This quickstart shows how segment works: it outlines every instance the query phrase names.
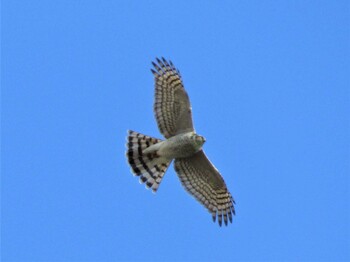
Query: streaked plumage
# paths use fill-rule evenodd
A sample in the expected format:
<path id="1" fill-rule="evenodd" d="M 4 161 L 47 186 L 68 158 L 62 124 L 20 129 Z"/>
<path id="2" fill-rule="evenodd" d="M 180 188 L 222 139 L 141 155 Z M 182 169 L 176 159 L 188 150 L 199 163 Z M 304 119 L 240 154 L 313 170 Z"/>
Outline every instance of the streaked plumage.
<path id="1" fill-rule="evenodd" d="M 223 220 L 226 226 L 228 221 L 232 222 L 232 217 L 235 213 L 234 204 L 235 203 L 225 184 L 224 180 L 218 171 L 205 155 L 202 149 L 205 139 L 194 132 L 190 101 L 183 85 L 180 73 L 171 62 L 164 59 L 161 60 L 157 58 L 157 63 L 152 63 L 155 68 L 151 70 L 155 78 L 155 96 L 154 111 L 159 129 L 166 139 L 162 140 L 143 135 L 133 131 L 129 131 L 127 146 L 127 157 L 133 173 L 140 178 L 140 183 L 145 183 L 147 188 L 151 188 L 155 193 L 165 173 L 172 160 L 175 159 L 174 166 L 177 173 L 182 184 L 188 192 L 196 198 L 201 204 L 205 206 L 212 215 L 214 222 L 218 217 L 218 222 L 221 227 Z"/>

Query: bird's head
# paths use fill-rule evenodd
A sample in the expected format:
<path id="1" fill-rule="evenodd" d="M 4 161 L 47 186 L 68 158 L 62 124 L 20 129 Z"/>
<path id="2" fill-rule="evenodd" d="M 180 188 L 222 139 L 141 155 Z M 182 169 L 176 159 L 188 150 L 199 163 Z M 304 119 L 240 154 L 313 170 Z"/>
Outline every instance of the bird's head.
<path id="1" fill-rule="evenodd" d="M 193 134 L 192 139 L 194 140 L 196 147 L 198 147 L 199 150 L 205 142 L 207 140 L 204 137 L 196 134 Z"/>

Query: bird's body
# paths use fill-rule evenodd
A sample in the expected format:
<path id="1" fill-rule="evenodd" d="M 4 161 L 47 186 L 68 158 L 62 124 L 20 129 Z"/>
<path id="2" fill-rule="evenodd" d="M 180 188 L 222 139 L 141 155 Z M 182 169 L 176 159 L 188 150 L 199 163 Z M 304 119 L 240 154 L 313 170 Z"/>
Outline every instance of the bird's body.
<path id="1" fill-rule="evenodd" d="M 192 131 L 190 132 L 176 135 L 158 143 L 147 148 L 143 153 L 147 155 L 148 154 L 156 153 L 158 156 L 167 158 L 167 159 L 171 160 L 175 158 L 182 158 L 191 156 L 200 150 L 205 141 L 204 137 L 199 136 Z"/>
<path id="2" fill-rule="evenodd" d="M 153 63 L 154 69 L 152 72 L 155 77 L 155 97 L 154 110 L 159 130 L 164 136 L 166 140 L 162 140 L 144 135 L 133 131 L 129 131 L 127 147 L 127 157 L 133 173 L 140 178 L 140 183 L 145 183 L 147 188 L 151 188 L 153 192 L 157 191 L 163 177 L 172 160 L 174 160 L 174 166 L 180 180 L 185 189 L 207 208 L 212 215 L 214 221 L 218 218 L 219 225 L 221 226 L 223 220 L 226 226 L 228 221 L 232 222 L 232 217 L 235 213 L 234 205 L 234 201 L 226 186 L 224 181 L 219 172 L 209 160 L 203 152 L 202 147 L 205 141 L 204 137 L 196 134 L 193 125 L 190 101 L 184 88 L 179 70 L 176 69 L 172 63 L 162 59 L 157 59 L 158 64 Z"/>

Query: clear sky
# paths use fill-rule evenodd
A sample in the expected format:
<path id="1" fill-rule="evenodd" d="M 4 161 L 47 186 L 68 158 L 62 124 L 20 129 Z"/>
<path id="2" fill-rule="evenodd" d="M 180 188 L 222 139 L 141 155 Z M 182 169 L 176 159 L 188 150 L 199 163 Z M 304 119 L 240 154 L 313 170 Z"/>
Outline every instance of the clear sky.
<path id="1" fill-rule="evenodd" d="M 2 261 L 262 261 L 331 261 L 350 260 L 349 132 L 349 1 L 41 1 L 9 1 L 2 1 L 1 14 L 1 238 Z M 157 56 L 163 56 L 173 61 L 180 70 L 191 100 L 196 131 L 206 137 L 205 152 L 222 174 L 237 204 L 233 224 L 221 228 L 212 222 L 210 214 L 183 189 L 172 166 L 168 170 L 156 195 L 145 189 L 131 173 L 125 158 L 125 140 L 128 129 L 161 138 L 153 114 L 153 77 L 150 71 L 152 60 Z"/>

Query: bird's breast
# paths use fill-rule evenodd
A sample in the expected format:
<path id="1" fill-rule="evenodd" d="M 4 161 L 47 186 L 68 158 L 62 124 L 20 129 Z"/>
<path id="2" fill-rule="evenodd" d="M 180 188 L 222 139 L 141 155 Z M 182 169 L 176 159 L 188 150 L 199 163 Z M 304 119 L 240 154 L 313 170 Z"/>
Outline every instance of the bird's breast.
<path id="1" fill-rule="evenodd" d="M 164 141 L 162 146 L 159 151 L 159 154 L 168 158 L 182 158 L 191 156 L 200 150 L 195 142 L 190 136 L 189 134 L 180 134 L 175 136 L 174 136 Z"/>

